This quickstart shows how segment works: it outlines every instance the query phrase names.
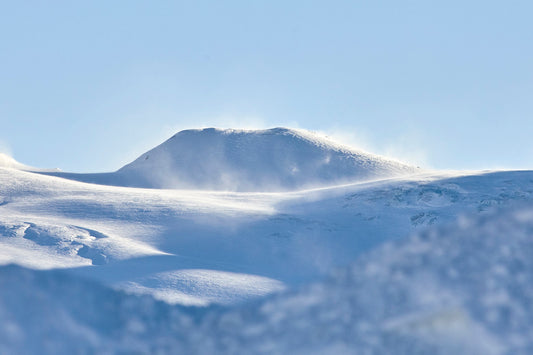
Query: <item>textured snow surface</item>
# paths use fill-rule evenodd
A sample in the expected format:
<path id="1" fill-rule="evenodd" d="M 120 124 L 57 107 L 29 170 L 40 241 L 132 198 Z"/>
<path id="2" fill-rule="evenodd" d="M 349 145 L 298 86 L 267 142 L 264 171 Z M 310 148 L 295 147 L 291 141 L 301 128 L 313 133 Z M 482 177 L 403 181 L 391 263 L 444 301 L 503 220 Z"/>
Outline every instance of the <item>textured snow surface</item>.
<path id="1" fill-rule="evenodd" d="M 12 266 L 0 267 L 0 353 L 55 353 L 134 352 L 138 353 L 237 354 L 263 353 L 268 354 L 451 354 L 531 354 L 533 350 L 533 258 L 533 204 L 472 218 L 464 218 L 453 226 L 430 229 L 410 238 L 386 244 L 361 258 L 349 268 L 340 270 L 324 281 L 254 303 L 232 308 L 195 308 L 172 306 L 149 298 L 129 295 L 54 271 L 34 271 Z"/>
<path id="2" fill-rule="evenodd" d="M 328 280 L 287 295 L 281 295 L 262 304 L 248 313 L 238 310 L 219 317 L 239 319 L 245 324 L 240 332 L 221 327 L 214 332 L 221 348 L 232 342 L 224 337 L 235 338 L 242 337 L 241 344 L 253 344 L 249 352 L 302 353 L 411 354 L 531 354 L 533 350 L 533 259 L 533 209 L 530 205 L 519 210 L 500 212 L 479 218 L 463 219 L 456 225 L 444 228 L 431 229 L 407 240 L 388 244 L 363 257 L 350 268 L 338 272 Z M 229 353 L 239 348 L 225 347 Z M 252 335 L 247 335 L 247 329 L 255 329 Z"/>
<path id="3" fill-rule="evenodd" d="M 263 130 L 209 129 L 181 131 L 162 144 L 143 154 L 137 159 L 114 173 L 96 174 L 74 174 L 62 173 L 57 175 L 77 180 L 111 185 L 156 188 L 189 189 L 235 191 L 278 191 L 299 190 L 308 188 L 392 177 L 416 173 L 419 169 L 391 160 L 349 148 L 307 131 L 282 128 Z"/>
<path id="4" fill-rule="evenodd" d="M 421 172 L 407 166 L 346 148 L 304 131 L 281 129 L 246 131 L 208 129 L 182 132 L 117 172 L 105 174 L 76 174 L 35 172 L 7 157 L 0 157 L 0 266 L 0 354 L 90 354 L 94 353 L 273 354 L 533 354 L 533 266 L 533 171 Z M 163 186 L 183 189 L 153 189 Z"/>
<path id="5" fill-rule="evenodd" d="M 449 222 L 466 213 L 486 213 L 491 209 L 518 201 L 533 201 L 533 172 L 501 172 L 469 175 L 441 174 L 421 176 L 292 193 L 241 193 L 125 188 L 89 184 L 17 170 L 0 168 L 0 264 L 14 263 L 37 269 L 63 268 L 76 275 L 87 277 L 136 293 L 148 293 L 168 302 L 189 305 L 228 304 L 237 303 L 321 278 L 333 268 L 349 265 L 357 257 L 386 241 L 402 238 L 431 226 Z"/>

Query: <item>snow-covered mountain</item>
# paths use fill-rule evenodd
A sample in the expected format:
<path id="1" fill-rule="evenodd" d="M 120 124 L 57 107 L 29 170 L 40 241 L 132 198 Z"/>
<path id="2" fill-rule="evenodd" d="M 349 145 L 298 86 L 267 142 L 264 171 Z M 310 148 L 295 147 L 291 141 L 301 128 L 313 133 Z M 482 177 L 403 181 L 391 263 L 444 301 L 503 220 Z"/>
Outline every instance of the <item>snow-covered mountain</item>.
<path id="1" fill-rule="evenodd" d="M 162 144 L 147 152 L 114 173 L 96 174 L 57 174 L 61 176 L 82 181 L 121 186 L 157 188 L 213 190 L 232 191 L 282 191 L 297 190 L 394 177 L 416 173 L 419 169 L 402 163 L 343 146 L 320 136 L 307 131 L 282 128 L 262 130 L 208 129 L 181 131 Z"/>
<path id="2" fill-rule="evenodd" d="M 0 270 L 0 353 L 71 353 L 74 348 L 86 353 L 103 351 L 153 353 L 352 353 L 354 348 L 369 353 L 429 354 L 434 353 L 526 354 L 531 346 L 526 334 L 531 331 L 533 313 L 525 305 L 530 302 L 532 266 L 525 260 L 533 235 L 530 212 L 533 207 L 533 171 L 423 172 L 405 165 L 353 151 L 303 132 L 281 129 L 258 131 L 207 130 L 182 132 L 113 174 L 76 174 L 36 172 L 10 160 L 0 167 L 0 264 L 17 264 L 34 270 L 10 266 Z M 181 182 L 198 177 L 194 190 L 153 188 L 147 181 L 159 175 L 149 172 L 166 171 L 165 176 L 182 176 Z M 208 175 L 223 171 L 237 174 L 231 187 L 219 177 L 209 181 Z M 289 162 L 307 174 L 288 173 Z M 209 160 L 221 162 L 216 168 L 205 164 Z M 134 184 L 152 189 L 122 186 Z M 315 184 L 321 188 L 302 190 Z M 193 146 L 194 151 L 180 149 Z"/>

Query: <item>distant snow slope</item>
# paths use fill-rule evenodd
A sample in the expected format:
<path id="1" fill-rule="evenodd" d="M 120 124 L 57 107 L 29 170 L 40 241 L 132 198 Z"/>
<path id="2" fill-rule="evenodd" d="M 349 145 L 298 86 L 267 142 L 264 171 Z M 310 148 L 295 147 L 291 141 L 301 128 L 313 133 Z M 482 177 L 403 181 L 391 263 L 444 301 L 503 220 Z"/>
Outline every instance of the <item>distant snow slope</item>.
<path id="1" fill-rule="evenodd" d="M 487 355 L 527 355 L 533 353 L 533 257 L 533 205 L 530 200 L 525 206 L 461 220 L 454 225 L 430 229 L 414 237 L 386 244 L 362 257 L 349 268 L 336 272 L 327 280 L 241 307 L 200 309 L 169 306 L 146 297 L 129 296 L 56 271 L 40 272 L 9 266 L 0 269 L 0 353 L 28 353 L 51 354 L 84 353 L 239 354 L 374 354 L 419 355 L 452 354 Z"/>
<path id="2" fill-rule="evenodd" d="M 225 130 L 211 128 L 198 130 L 186 130 L 178 133 L 165 142 L 142 155 L 137 159 L 114 173 L 96 174 L 56 174 L 75 180 L 120 186 L 237 191 L 280 191 L 297 190 L 406 175 L 419 172 L 417 168 L 340 145 L 307 131 L 282 128 L 262 130 Z"/>
<path id="3" fill-rule="evenodd" d="M 92 278 L 133 292 L 148 293 L 166 301 L 190 305 L 227 304 L 236 303 L 319 278 L 335 267 L 347 265 L 360 255 L 388 240 L 403 238 L 420 229 L 452 221 L 464 213 L 487 213 L 490 209 L 522 201 L 533 201 L 533 171 L 511 171 L 487 173 L 443 173 L 290 193 L 247 193 L 144 189 L 95 185 L 12 169 L 0 169 L 0 264 L 15 263 L 37 269 L 64 268 L 73 274 Z"/>

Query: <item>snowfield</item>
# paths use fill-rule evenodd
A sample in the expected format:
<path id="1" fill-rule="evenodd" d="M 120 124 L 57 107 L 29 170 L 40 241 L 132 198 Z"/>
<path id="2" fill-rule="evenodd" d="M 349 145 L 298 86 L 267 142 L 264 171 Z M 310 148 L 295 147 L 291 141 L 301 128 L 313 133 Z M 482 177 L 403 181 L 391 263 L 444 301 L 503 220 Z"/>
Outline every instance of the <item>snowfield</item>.
<path id="1" fill-rule="evenodd" d="M 137 292 L 150 293 L 168 302 L 195 305 L 206 305 L 210 303 L 231 303 L 281 290 L 287 286 L 318 279 L 335 267 L 347 265 L 359 255 L 388 240 L 400 238 L 431 225 L 452 221 L 461 214 L 484 211 L 520 200 L 531 201 L 533 172 L 497 172 L 478 175 L 424 175 L 291 193 L 240 193 L 127 188 L 88 184 L 12 169 L 0 169 L 1 194 L 0 207 L 0 261 L 38 269 L 65 268 L 78 275 L 96 279 L 111 285 Z"/>
<path id="2" fill-rule="evenodd" d="M 0 353 L 217 353 L 331 353 L 396 354 L 447 354 L 451 352 L 474 354 L 527 354 L 532 352 L 532 297 L 533 171 L 438 172 L 426 171 L 344 147 L 307 132 L 284 129 L 249 131 L 204 129 L 184 131 L 114 173 L 78 174 L 34 170 L 7 157 L 0 160 L 0 265 L 0 275 Z"/>
<path id="3" fill-rule="evenodd" d="M 533 347 L 531 335 L 533 331 L 533 258 L 533 204 L 529 203 L 524 206 L 468 219 L 464 218 L 454 225 L 429 230 L 410 238 L 389 242 L 366 255 L 349 267 L 336 271 L 326 280 L 240 307 L 199 308 L 169 305 L 151 298 L 128 295 L 58 271 L 35 271 L 13 266 L 0 267 L 0 353 L 126 353 L 249 354 L 449 354 L 531 354 Z"/>

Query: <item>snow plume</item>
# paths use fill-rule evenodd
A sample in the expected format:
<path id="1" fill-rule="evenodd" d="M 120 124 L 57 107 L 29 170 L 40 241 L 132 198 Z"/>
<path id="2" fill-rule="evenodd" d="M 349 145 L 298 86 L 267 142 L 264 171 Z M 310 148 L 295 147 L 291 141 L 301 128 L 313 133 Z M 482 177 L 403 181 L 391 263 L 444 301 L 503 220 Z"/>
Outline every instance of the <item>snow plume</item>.
<path id="1" fill-rule="evenodd" d="M 19 168 L 22 164 L 18 163 L 12 156 L 12 152 L 8 145 L 4 142 L 5 141 L 0 140 L 0 169 L 1 167 L 14 168 Z"/>
<path id="2" fill-rule="evenodd" d="M 376 139 L 362 130 L 356 129 L 348 129 L 339 127 L 327 130 L 319 133 L 328 138 L 359 150 L 371 152 L 375 152 L 378 154 L 394 160 L 415 166 L 425 167 L 430 168 L 428 153 L 421 143 L 420 134 L 415 130 L 410 130 L 399 134 L 392 140 L 385 143 L 378 143 Z"/>
<path id="3" fill-rule="evenodd" d="M 4 154 L 8 156 L 12 156 L 12 151 L 9 145 L 5 141 L 1 140 L 0 141 L 0 154 Z"/>
<path id="4" fill-rule="evenodd" d="M 26 167 L 24 165 L 19 163 L 13 158 L 9 155 L 8 154 L 0 153 L 0 167 L 22 169 Z"/>
<path id="5" fill-rule="evenodd" d="M 49 172 L 57 172 L 60 170 L 58 169 L 44 169 L 36 168 L 22 164 L 18 162 L 13 158 L 9 155 L 2 153 L 0 153 L 0 168 L 10 168 L 29 171 L 38 172 L 48 173 Z"/>
<path id="6" fill-rule="evenodd" d="M 383 154 L 405 162 L 409 164 L 431 168 L 430 157 L 429 152 L 424 148 L 420 138 L 420 135 L 414 131 L 397 136 L 393 141 L 386 145 Z"/>

